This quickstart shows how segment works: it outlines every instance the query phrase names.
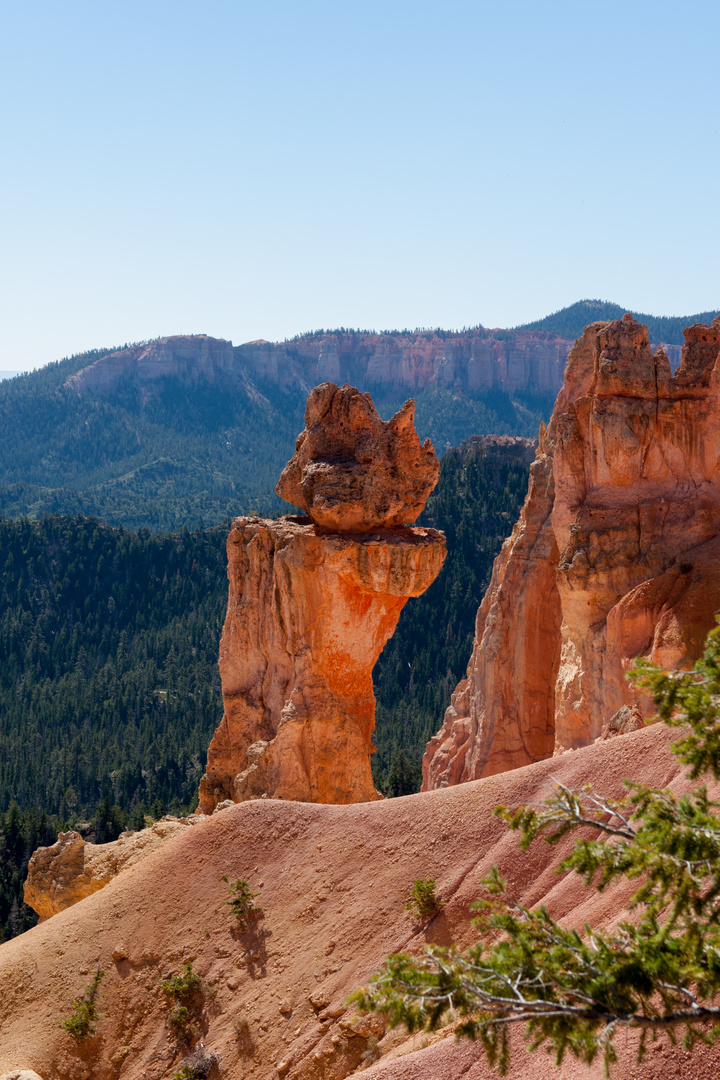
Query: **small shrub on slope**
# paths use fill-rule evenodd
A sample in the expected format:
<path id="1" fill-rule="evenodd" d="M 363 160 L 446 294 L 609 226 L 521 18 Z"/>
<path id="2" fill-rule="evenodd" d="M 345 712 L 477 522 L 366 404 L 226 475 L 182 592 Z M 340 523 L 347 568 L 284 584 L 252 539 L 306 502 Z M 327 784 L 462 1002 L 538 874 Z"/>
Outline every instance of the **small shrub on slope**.
<path id="1" fill-rule="evenodd" d="M 239 879 L 234 883 L 230 882 L 227 876 L 223 875 L 222 880 L 229 885 L 228 898 L 224 903 L 230 907 L 237 921 L 238 928 L 242 931 L 246 930 L 250 921 L 258 918 L 262 913 L 262 909 L 253 903 L 254 899 L 261 894 L 251 892 L 249 884 L 245 880 Z"/>
<path id="2" fill-rule="evenodd" d="M 175 1033 L 179 1045 L 189 1045 L 199 1034 L 197 1024 L 202 1014 L 206 990 L 198 973 L 194 971 L 192 962 L 185 962 L 181 974 L 172 976 L 160 981 L 160 987 L 169 999 L 170 1009 L 168 1016 L 168 1023 Z"/>
<path id="3" fill-rule="evenodd" d="M 59 1026 L 66 1031 L 79 1043 L 97 1031 L 96 1024 L 100 1017 L 96 1004 L 101 981 L 106 973 L 98 967 L 91 983 L 85 990 L 83 997 L 71 1000 L 72 1014 L 60 1021 Z"/>
<path id="4" fill-rule="evenodd" d="M 413 884 L 410 895 L 405 905 L 406 910 L 411 911 L 416 918 L 421 921 L 427 921 L 435 917 L 445 907 L 446 901 L 439 898 L 436 893 L 436 884 L 435 879 L 416 879 Z"/>

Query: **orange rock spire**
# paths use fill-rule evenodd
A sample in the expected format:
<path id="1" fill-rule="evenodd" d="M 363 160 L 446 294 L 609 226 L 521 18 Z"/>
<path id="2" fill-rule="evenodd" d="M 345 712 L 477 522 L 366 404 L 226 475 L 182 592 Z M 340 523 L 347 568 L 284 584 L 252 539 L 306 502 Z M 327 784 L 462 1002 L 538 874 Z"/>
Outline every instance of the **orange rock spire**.
<path id="1" fill-rule="evenodd" d="M 531 469 L 528 494 L 519 520 L 496 561 L 491 582 L 478 613 L 474 648 L 465 679 L 457 687 L 439 733 L 428 742 L 423 765 L 425 791 L 517 767 L 593 741 L 616 712 L 637 697 L 624 678 L 631 661 L 640 654 L 667 666 L 691 667 L 720 606 L 720 324 L 687 328 L 680 367 L 673 378 L 665 352 L 652 353 L 647 328 L 626 314 L 622 320 L 589 325 L 568 358 L 564 383 Z"/>
<path id="2" fill-rule="evenodd" d="M 296 454 L 283 472 L 277 492 L 308 510 L 310 517 L 288 517 L 273 521 L 247 517 L 235 519 L 228 540 L 229 603 L 219 654 L 225 712 L 209 748 L 207 770 L 200 787 L 200 811 L 207 813 L 226 798 L 236 802 L 265 796 L 311 802 L 350 803 L 377 799 L 370 768 L 375 709 L 371 671 L 409 596 L 420 596 L 438 575 L 445 557 L 444 535 L 434 530 L 407 527 L 419 514 L 438 477 L 438 462 L 429 440 L 422 448 L 414 428 L 412 401 L 386 424 L 380 419 L 369 397 L 348 386 L 338 388 L 329 382 L 310 392 L 305 430 L 298 438 Z"/>

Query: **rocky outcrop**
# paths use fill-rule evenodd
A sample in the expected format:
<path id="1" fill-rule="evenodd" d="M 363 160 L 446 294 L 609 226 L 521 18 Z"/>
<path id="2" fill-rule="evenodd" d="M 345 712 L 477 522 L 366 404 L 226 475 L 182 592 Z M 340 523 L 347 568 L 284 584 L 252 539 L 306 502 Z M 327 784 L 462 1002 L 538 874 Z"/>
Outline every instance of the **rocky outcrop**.
<path id="1" fill-rule="evenodd" d="M 375 708 L 371 671 L 391 633 L 409 596 L 420 596 L 438 575 L 445 557 L 444 535 L 432 529 L 402 528 L 363 535 L 329 534 L 306 517 L 273 520 L 236 518 L 228 539 L 229 603 L 219 653 L 225 715 L 210 744 L 206 773 L 200 784 L 200 810 L 206 814 L 227 797 L 237 801 L 264 796 L 312 802 L 352 803 L 376 799 L 370 766 Z"/>
<path id="2" fill-rule="evenodd" d="M 285 342 L 254 341 L 236 347 L 235 352 L 239 361 L 258 379 L 287 390 L 298 384 L 309 386 L 326 381 L 340 382 L 347 380 L 378 395 L 413 393 L 429 388 L 459 391 L 475 396 L 497 391 L 555 397 L 562 383 L 563 367 L 573 342 L 541 331 L 493 330 L 479 327 L 458 333 L 429 331 L 380 334 L 350 331 L 308 334 Z"/>
<path id="3" fill-rule="evenodd" d="M 352 803 L 377 799 L 370 768 L 375 711 L 372 670 L 409 597 L 422 595 L 439 573 L 445 557 L 445 536 L 436 530 L 387 524 L 417 518 L 439 472 L 430 441 L 421 447 L 413 425 L 411 401 L 387 425 L 380 420 L 369 398 L 353 388 L 324 384 L 309 395 L 305 429 L 278 486 L 279 495 L 305 505 L 312 517 L 288 517 L 273 521 L 250 517 L 235 519 L 228 540 L 229 601 L 219 654 L 225 714 L 208 750 L 207 769 L 200 786 L 200 810 L 208 814 L 226 798 L 237 802 L 262 796 L 320 803 Z"/>
<path id="4" fill-rule="evenodd" d="M 101 396 L 113 393 L 123 384 L 129 382 L 148 384 L 163 378 L 172 378 L 186 386 L 215 382 L 219 375 L 232 373 L 234 362 L 232 342 L 203 335 L 165 337 L 149 343 L 124 348 L 101 358 L 67 379 L 65 385 L 81 393 L 91 393 Z"/>
<path id="5" fill-rule="evenodd" d="M 519 521 L 495 563 L 491 583 L 478 613 L 475 643 L 466 678 L 456 690 L 440 731 L 428 744 L 423 765 L 424 789 L 457 783 L 522 765 L 596 739 L 618 710 L 635 702 L 624 675 L 635 657 L 644 656 L 666 666 L 691 667 L 720 606 L 720 323 L 687 328 L 681 364 L 673 378 L 665 352 L 649 348 L 647 329 L 627 316 L 623 320 L 589 325 L 568 358 L 565 381 L 546 432 L 542 430 L 526 501 Z"/>
<path id="6" fill-rule="evenodd" d="M 644 727 L 645 721 L 638 702 L 630 706 L 625 704 L 612 716 L 604 727 L 599 738 L 605 740 L 635 731 L 640 730 Z"/>
<path id="7" fill-rule="evenodd" d="M 306 512 L 316 524 L 335 531 L 359 532 L 411 523 L 417 519 L 439 478 L 439 463 L 429 438 L 422 447 L 414 425 L 414 402 L 409 399 L 388 423 L 382 421 L 369 396 L 348 385 L 341 388 L 332 383 L 323 383 L 309 394 L 305 417 L 306 429 L 298 436 L 295 454 L 283 471 L 276 489 L 277 495 Z"/>
<path id="8" fill-rule="evenodd" d="M 227 379 L 255 397 L 259 387 L 306 393 L 313 384 L 348 381 L 382 396 L 417 392 L 429 388 L 459 391 L 476 397 L 494 391 L 554 397 L 562 383 L 562 370 L 572 342 L 544 332 L 477 329 L 461 333 L 420 332 L 379 334 L 358 332 L 308 334 L 285 342 L 256 341 L 233 347 L 232 342 L 203 335 L 173 336 L 115 351 L 66 379 L 66 387 L 101 396 L 111 394 L 128 381 L 145 388 L 163 378 L 174 378 L 187 387 Z"/>
<path id="9" fill-rule="evenodd" d="M 123 869 L 133 865 L 183 831 L 198 818 L 181 819 L 165 818 L 136 833 L 124 833 L 116 841 L 99 845 L 87 842 L 75 831 L 60 833 L 54 845 L 36 849 L 31 858 L 24 888 L 24 900 L 43 920 L 52 916 L 103 888 Z"/>
<path id="10" fill-rule="evenodd" d="M 537 440 L 518 436 L 498 435 L 491 434 L 483 436 L 475 435 L 462 442 L 456 451 L 464 463 L 472 453 L 480 452 L 490 458 L 499 462 L 516 463 L 529 467 L 533 462 L 538 444 Z"/>

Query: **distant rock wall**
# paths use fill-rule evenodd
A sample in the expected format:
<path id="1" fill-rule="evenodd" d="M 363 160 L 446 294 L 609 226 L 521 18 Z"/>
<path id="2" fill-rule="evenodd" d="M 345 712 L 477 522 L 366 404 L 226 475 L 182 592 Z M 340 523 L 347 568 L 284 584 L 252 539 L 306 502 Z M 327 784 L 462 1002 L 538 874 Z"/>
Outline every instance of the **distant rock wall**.
<path id="1" fill-rule="evenodd" d="M 543 331 L 477 329 L 456 333 L 416 332 L 384 334 L 353 332 L 308 334 L 283 342 L 255 341 L 233 347 L 232 342 L 203 335 L 173 336 L 110 353 L 67 379 L 65 385 L 79 392 L 107 396 L 129 381 L 146 387 L 160 379 L 172 378 L 189 387 L 227 379 L 255 397 L 258 385 L 305 394 L 316 384 L 347 382 L 382 397 L 413 394 L 426 389 L 450 390 L 478 398 L 493 392 L 555 398 L 562 385 L 565 362 L 574 342 Z M 680 361 L 680 349 L 676 346 L 665 346 L 673 369 Z"/>
<path id="2" fill-rule="evenodd" d="M 439 733 L 427 745 L 423 766 L 425 790 L 504 771 L 595 740 L 620 708 L 634 704 L 637 695 L 624 678 L 628 667 L 639 654 L 665 666 L 689 667 L 697 659 L 720 602 L 720 322 L 687 328 L 680 367 L 673 376 L 664 350 L 651 351 L 646 328 L 628 316 L 619 321 L 591 324 L 569 355 L 564 383 L 548 427 L 541 435 L 523 512 L 495 564 L 491 583 L 477 615 L 475 643 L 466 678 L 457 687 Z"/>
<path id="3" fill-rule="evenodd" d="M 236 347 L 235 354 L 258 378 L 286 389 L 298 383 L 308 388 L 318 383 L 347 381 L 378 394 L 414 393 L 429 387 L 462 391 L 472 396 L 479 396 L 494 390 L 510 394 L 523 393 L 555 397 L 562 384 L 564 364 L 573 343 L 547 333 L 531 331 L 494 331 L 481 328 L 471 331 L 441 335 L 434 332 L 379 334 L 355 332 L 307 335 L 284 342 L 255 341 Z"/>
<path id="4" fill-rule="evenodd" d="M 456 451 L 465 462 L 469 454 L 478 451 L 482 452 L 487 458 L 501 462 L 513 462 L 529 467 L 535 458 L 538 440 L 519 436 L 497 435 L 490 435 L 475 435 L 462 442 Z"/>
<path id="5" fill-rule="evenodd" d="M 563 367 L 572 343 L 550 334 L 532 331 L 490 331 L 481 329 L 462 333 L 439 335 L 433 332 L 396 334 L 343 333 L 306 335 L 284 342 L 255 341 L 233 348 L 231 342 L 202 335 L 166 337 L 145 345 L 132 346 L 105 356 L 67 379 L 65 385 L 81 393 L 112 394 L 127 381 L 146 386 L 162 378 L 174 378 L 187 387 L 212 382 L 223 376 L 242 384 L 247 380 L 289 392 L 307 393 L 312 387 L 323 382 L 349 383 L 381 395 L 411 394 L 429 387 L 459 391 L 478 397 L 492 390 L 554 397 L 562 384 Z"/>
<path id="6" fill-rule="evenodd" d="M 105 356 L 67 379 L 65 385 L 81 393 L 92 393 L 101 396 L 115 392 L 123 383 L 130 381 L 145 384 L 164 378 L 172 378 L 187 386 L 214 382 L 220 373 L 228 374 L 233 371 L 235 360 L 231 342 L 202 335 L 164 337 L 145 345 L 132 346 Z"/>

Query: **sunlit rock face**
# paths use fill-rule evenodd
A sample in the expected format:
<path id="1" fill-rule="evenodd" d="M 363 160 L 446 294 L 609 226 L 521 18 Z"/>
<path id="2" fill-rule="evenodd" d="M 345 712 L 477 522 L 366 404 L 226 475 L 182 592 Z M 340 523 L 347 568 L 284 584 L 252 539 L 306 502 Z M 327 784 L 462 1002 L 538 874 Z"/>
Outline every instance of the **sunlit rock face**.
<path id="1" fill-rule="evenodd" d="M 425 790 L 510 769 L 595 740 L 620 707 L 634 704 L 637 695 L 624 677 L 635 656 L 645 656 L 665 666 L 689 667 L 697 659 L 720 602 L 720 322 L 687 328 L 681 363 L 673 378 L 667 357 L 661 348 L 653 355 L 646 328 L 626 315 L 622 320 L 589 325 L 568 357 L 564 383 L 547 430 L 542 432 L 525 506 L 495 565 L 490 586 L 478 613 L 475 643 L 466 678 L 459 684 L 440 730 L 427 746 L 423 768 Z"/>
<path id="2" fill-rule="evenodd" d="M 234 363 L 233 345 L 230 341 L 202 335 L 187 335 L 162 338 L 146 344 L 131 346 L 104 356 L 67 379 L 65 385 L 81 394 L 88 393 L 102 396 L 114 393 L 120 386 L 130 383 L 141 386 L 171 377 L 187 387 L 216 382 L 217 378 L 232 372 Z"/>
<path id="3" fill-rule="evenodd" d="M 198 816 L 182 819 L 167 817 L 138 832 L 122 834 L 117 840 L 99 845 L 85 841 L 77 831 L 61 832 L 56 843 L 50 846 L 37 848 L 30 859 L 27 878 L 24 885 L 24 901 L 44 920 L 71 906 L 105 887 L 121 870 L 134 865 L 168 841 L 181 833 L 197 820 Z"/>
<path id="4" fill-rule="evenodd" d="M 296 454 L 284 471 L 277 491 L 313 515 L 270 520 L 248 517 L 235 519 L 228 540 L 229 603 L 219 653 L 225 713 L 209 747 L 207 769 L 200 786 L 200 810 L 206 814 L 227 798 L 236 802 L 262 797 L 326 803 L 352 803 L 377 799 L 370 768 L 375 712 L 372 670 L 409 597 L 422 595 L 439 573 L 446 555 L 443 533 L 400 523 L 416 519 L 438 477 L 437 459 L 429 442 L 421 446 L 413 425 L 411 402 L 386 424 L 380 420 L 369 397 L 352 388 L 326 384 L 312 391 Z"/>
<path id="5" fill-rule="evenodd" d="M 306 427 L 297 439 L 296 452 L 283 471 L 276 489 L 278 495 L 306 512 L 317 525 L 339 532 L 359 532 L 411 523 L 417 519 L 439 478 L 439 464 L 430 439 L 421 444 L 414 425 L 414 403 L 411 399 L 387 422 L 382 421 L 373 404 L 371 397 L 348 385 L 338 388 L 334 383 L 325 383 L 312 390 L 308 399 L 305 417 Z"/>

